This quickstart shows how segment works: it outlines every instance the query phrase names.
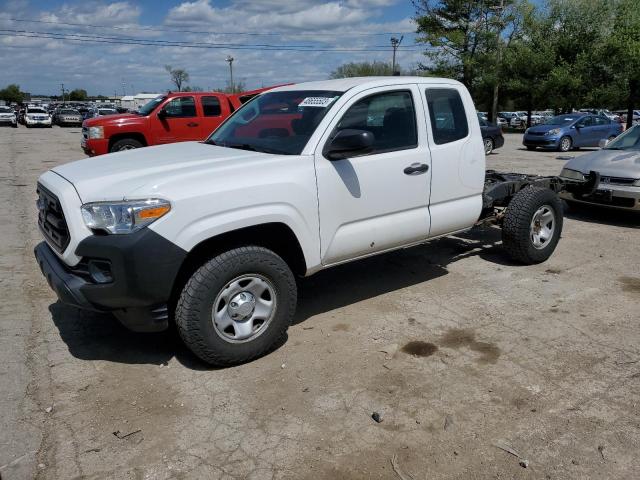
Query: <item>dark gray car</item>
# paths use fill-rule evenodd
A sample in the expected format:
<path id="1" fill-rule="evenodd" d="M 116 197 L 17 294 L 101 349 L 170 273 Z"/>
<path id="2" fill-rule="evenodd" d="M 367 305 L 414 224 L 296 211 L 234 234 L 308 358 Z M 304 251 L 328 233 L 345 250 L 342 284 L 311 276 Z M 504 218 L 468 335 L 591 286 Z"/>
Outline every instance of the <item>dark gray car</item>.
<path id="1" fill-rule="evenodd" d="M 560 175 L 562 177 L 573 179 L 581 179 L 591 171 L 596 171 L 601 175 L 600 184 L 596 192 L 590 195 L 578 195 L 564 192 L 559 195 L 569 203 L 594 204 L 628 210 L 640 211 L 640 124 L 629 129 L 612 141 L 607 143 L 602 149 L 579 156 L 566 163 Z"/>

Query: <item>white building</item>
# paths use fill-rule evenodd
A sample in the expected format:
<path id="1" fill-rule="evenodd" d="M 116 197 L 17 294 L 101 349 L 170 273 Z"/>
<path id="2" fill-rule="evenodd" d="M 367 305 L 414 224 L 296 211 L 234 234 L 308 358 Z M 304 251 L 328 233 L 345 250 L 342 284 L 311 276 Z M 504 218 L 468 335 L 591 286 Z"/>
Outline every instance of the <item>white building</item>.
<path id="1" fill-rule="evenodd" d="M 133 111 L 137 110 L 151 100 L 161 95 L 162 94 L 156 93 L 139 93 L 135 95 L 128 95 L 121 97 L 120 101 L 120 105 L 123 107 Z"/>

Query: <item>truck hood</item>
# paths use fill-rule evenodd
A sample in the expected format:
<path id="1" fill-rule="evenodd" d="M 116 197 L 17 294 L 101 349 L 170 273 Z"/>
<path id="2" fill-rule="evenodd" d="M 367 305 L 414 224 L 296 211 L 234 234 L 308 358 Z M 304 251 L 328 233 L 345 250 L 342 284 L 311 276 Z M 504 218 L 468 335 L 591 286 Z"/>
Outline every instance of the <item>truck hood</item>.
<path id="1" fill-rule="evenodd" d="M 564 168 L 576 170 L 586 174 L 592 171 L 596 171 L 605 176 L 640 179 L 640 150 L 611 150 L 603 149 L 576 157 L 565 164 Z"/>
<path id="2" fill-rule="evenodd" d="M 83 123 L 83 126 L 87 127 L 98 126 L 120 126 L 136 124 L 142 124 L 146 123 L 148 117 L 135 114 L 115 114 L 113 115 L 109 115 L 86 119 Z"/>
<path id="3" fill-rule="evenodd" d="M 101 201 L 114 201 L 126 199 L 139 199 L 157 196 L 162 199 L 166 185 L 184 181 L 191 177 L 207 175 L 213 179 L 219 179 L 224 170 L 250 168 L 246 165 L 258 161 L 264 162 L 264 156 L 273 157 L 262 153 L 220 147 L 197 142 L 182 142 L 173 144 L 149 147 L 103 155 L 73 162 L 56 167 L 52 170 L 73 184 L 83 203 Z"/>

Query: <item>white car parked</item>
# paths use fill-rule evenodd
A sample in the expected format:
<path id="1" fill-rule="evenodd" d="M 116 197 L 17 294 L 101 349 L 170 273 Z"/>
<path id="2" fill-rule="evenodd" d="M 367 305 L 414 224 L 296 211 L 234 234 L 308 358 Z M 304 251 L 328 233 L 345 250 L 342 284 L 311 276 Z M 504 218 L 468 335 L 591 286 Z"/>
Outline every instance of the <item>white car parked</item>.
<path id="1" fill-rule="evenodd" d="M 554 251 L 562 229 L 562 206 L 556 193 L 564 188 L 592 189 L 591 179 L 574 180 L 485 171 L 485 155 L 480 126 L 470 94 L 460 82 L 428 77 L 371 77 L 321 81 L 279 87 L 255 97 L 235 112 L 205 142 L 185 142 L 120 152 L 57 166 L 40 177 L 38 188 L 39 227 L 45 239 L 34 251 L 41 269 L 61 301 L 84 309 L 113 312 L 129 328 L 147 331 L 165 329 L 171 314 L 186 345 L 206 363 L 228 365 L 249 361 L 267 352 L 283 338 L 296 310 L 297 295 L 295 276 L 307 276 L 333 266 L 466 230 L 481 222 L 502 226 L 504 249 L 517 261 L 529 264 L 545 261 Z"/>
<path id="2" fill-rule="evenodd" d="M 51 116 L 44 108 L 40 107 L 36 107 L 28 106 L 25 112 L 25 116 L 24 120 L 27 128 L 40 126 L 45 127 L 52 128 L 52 120 Z"/>
<path id="3" fill-rule="evenodd" d="M 14 110 L 10 107 L 4 106 L 0 106 L 0 125 L 9 125 L 15 128 L 18 126 L 17 121 L 17 116 Z"/>

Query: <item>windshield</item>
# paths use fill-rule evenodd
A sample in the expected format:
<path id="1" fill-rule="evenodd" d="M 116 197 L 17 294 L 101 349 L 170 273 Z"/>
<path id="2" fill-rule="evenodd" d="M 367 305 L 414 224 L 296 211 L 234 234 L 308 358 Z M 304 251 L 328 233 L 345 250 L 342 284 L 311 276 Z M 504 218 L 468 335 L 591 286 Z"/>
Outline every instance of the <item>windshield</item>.
<path id="1" fill-rule="evenodd" d="M 117 114 L 117 111 L 113 109 L 99 109 L 98 112 L 99 115 L 108 115 Z"/>
<path id="2" fill-rule="evenodd" d="M 28 111 L 28 113 L 47 113 L 44 109 L 40 108 L 29 108 Z"/>
<path id="3" fill-rule="evenodd" d="M 150 114 L 166 97 L 164 96 L 158 96 L 147 103 L 138 110 L 138 113 L 141 115 L 146 116 Z"/>
<path id="4" fill-rule="evenodd" d="M 610 150 L 640 150 L 640 125 L 635 125 L 617 137 L 612 141 L 606 145 L 605 149 Z"/>
<path id="5" fill-rule="evenodd" d="M 544 123 L 547 125 L 554 125 L 565 126 L 570 124 L 583 116 L 581 115 L 578 116 L 574 115 L 559 115 L 549 119 Z"/>
<path id="6" fill-rule="evenodd" d="M 263 94 L 246 103 L 205 141 L 210 144 L 276 154 L 299 155 L 302 151 L 315 129 L 331 106 L 340 97 L 343 92 L 331 91 L 283 91 Z"/>
<path id="7" fill-rule="evenodd" d="M 13 113 L 13 110 L 11 108 L 3 106 L 0 106 L 0 113 Z"/>

